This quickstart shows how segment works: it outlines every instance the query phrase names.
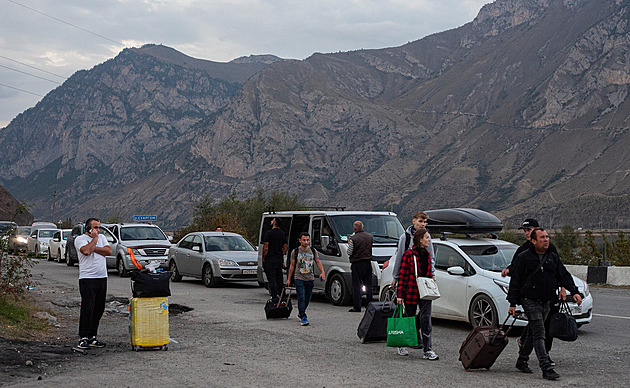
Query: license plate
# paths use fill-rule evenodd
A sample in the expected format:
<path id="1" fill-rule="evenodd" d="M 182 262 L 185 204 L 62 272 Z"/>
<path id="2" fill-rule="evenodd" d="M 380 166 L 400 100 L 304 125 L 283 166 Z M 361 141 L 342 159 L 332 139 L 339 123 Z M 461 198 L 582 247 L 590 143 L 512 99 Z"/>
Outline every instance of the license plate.
<path id="1" fill-rule="evenodd" d="M 582 309 L 581 306 L 572 306 L 571 309 L 572 314 L 574 314 L 578 315 L 582 313 Z"/>
<path id="2" fill-rule="evenodd" d="M 242 274 L 244 275 L 248 275 L 257 274 L 257 270 L 253 269 L 254 270 L 242 270 Z"/>

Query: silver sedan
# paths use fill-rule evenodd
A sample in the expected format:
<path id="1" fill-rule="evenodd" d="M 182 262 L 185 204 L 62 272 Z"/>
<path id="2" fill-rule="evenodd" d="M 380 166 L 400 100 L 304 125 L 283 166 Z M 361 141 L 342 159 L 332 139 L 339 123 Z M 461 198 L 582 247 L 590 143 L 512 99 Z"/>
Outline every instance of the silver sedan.
<path id="1" fill-rule="evenodd" d="M 183 276 L 187 276 L 202 279 L 205 287 L 213 287 L 222 281 L 255 281 L 257 277 L 257 253 L 251 243 L 237 233 L 219 232 L 193 232 L 185 236 L 174 246 L 169 250 L 169 269 L 172 273 L 171 280 L 175 282 L 180 281 Z"/>

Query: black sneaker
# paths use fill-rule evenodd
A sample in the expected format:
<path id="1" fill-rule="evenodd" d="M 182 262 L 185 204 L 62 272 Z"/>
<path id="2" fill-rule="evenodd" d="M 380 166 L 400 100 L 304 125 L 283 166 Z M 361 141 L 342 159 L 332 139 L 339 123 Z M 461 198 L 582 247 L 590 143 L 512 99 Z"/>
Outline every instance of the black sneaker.
<path id="1" fill-rule="evenodd" d="M 548 369 L 548 370 L 543 371 L 543 378 L 549 380 L 555 380 L 559 378 L 560 376 L 556 371 L 552 369 Z"/>
<path id="2" fill-rule="evenodd" d="M 550 366 L 554 367 L 555 365 L 556 367 L 556 363 L 549 357 L 548 359 L 550 364 Z"/>
<path id="3" fill-rule="evenodd" d="M 529 367 L 527 362 L 518 362 L 517 360 L 516 367 L 517 369 L 524 373 L 529 374 L 533 373 L 533 372 Z"/>
<path id="4" fill-rule="evenodd" d="M 347 311 L 352 312 L 361 312 L 360 308 L 359 310 L 352 308 Z"/>
<path id="5" fill-rule="evenodd" d="M 88 338 L 82 338 L 77 346 L 77 348 L 82 349 L 89 349 L 90 347 L 89 343 Z"/>
<path id="6" fill-rule="evenodd" d="M 106 346 L 106 344 L 102 342 L 98 341 L 95 337 L 93 338 L 88 340 L 89 347 L 91 347 L 102 348 Z"/>

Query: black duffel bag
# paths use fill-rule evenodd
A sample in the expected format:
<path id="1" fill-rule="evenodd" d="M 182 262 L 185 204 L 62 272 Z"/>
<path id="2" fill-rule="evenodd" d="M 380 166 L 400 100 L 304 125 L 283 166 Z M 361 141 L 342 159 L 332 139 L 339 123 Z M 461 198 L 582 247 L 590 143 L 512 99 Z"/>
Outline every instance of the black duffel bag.
<path id="1" fill-rule="evenodd" d="M 566 301 L 560 301 L 560 310 L 551 317 L 549 327 L 550 336 L 565 341 L 575 341 L 578 337 L 578 328 L 576 320 L 573 316 Z"/>
<path id="2" fill-rule="evenodd" d="M 140 271 L 131 271 L 130 275 L 131 277 L 131 286 L 133 297 L 167 297 L 171 295 L 169 282 L 171 276 L 171 272 L 167 271 L 155 273 L 151 273 L 145 270 Z"/>

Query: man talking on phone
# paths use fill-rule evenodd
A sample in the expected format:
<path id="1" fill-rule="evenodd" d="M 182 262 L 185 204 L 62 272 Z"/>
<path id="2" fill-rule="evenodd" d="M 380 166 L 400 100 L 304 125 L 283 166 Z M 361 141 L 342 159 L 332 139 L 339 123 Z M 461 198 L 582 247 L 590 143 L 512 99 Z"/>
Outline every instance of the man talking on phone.
<path id="1" fill-rule="evenodd" d="M 111 249 L 104 235 L 100 235 L 100 219 L 90 218 L 85 222 L 85 231 L 83 235 L 77 237 L 74 242 L 77 251 L 79 264 L 79 288 L 81 296 L 81 305 L 79 327 L 80 342 L 77 348 L 82 349 L 88 349 L 92 347 L 102 348 L 106 344 L 97 340 L 97 333 L 100 320 L 104 312 L 107 289 L 107 275 L 106 256 L 111 254 Z"/>

